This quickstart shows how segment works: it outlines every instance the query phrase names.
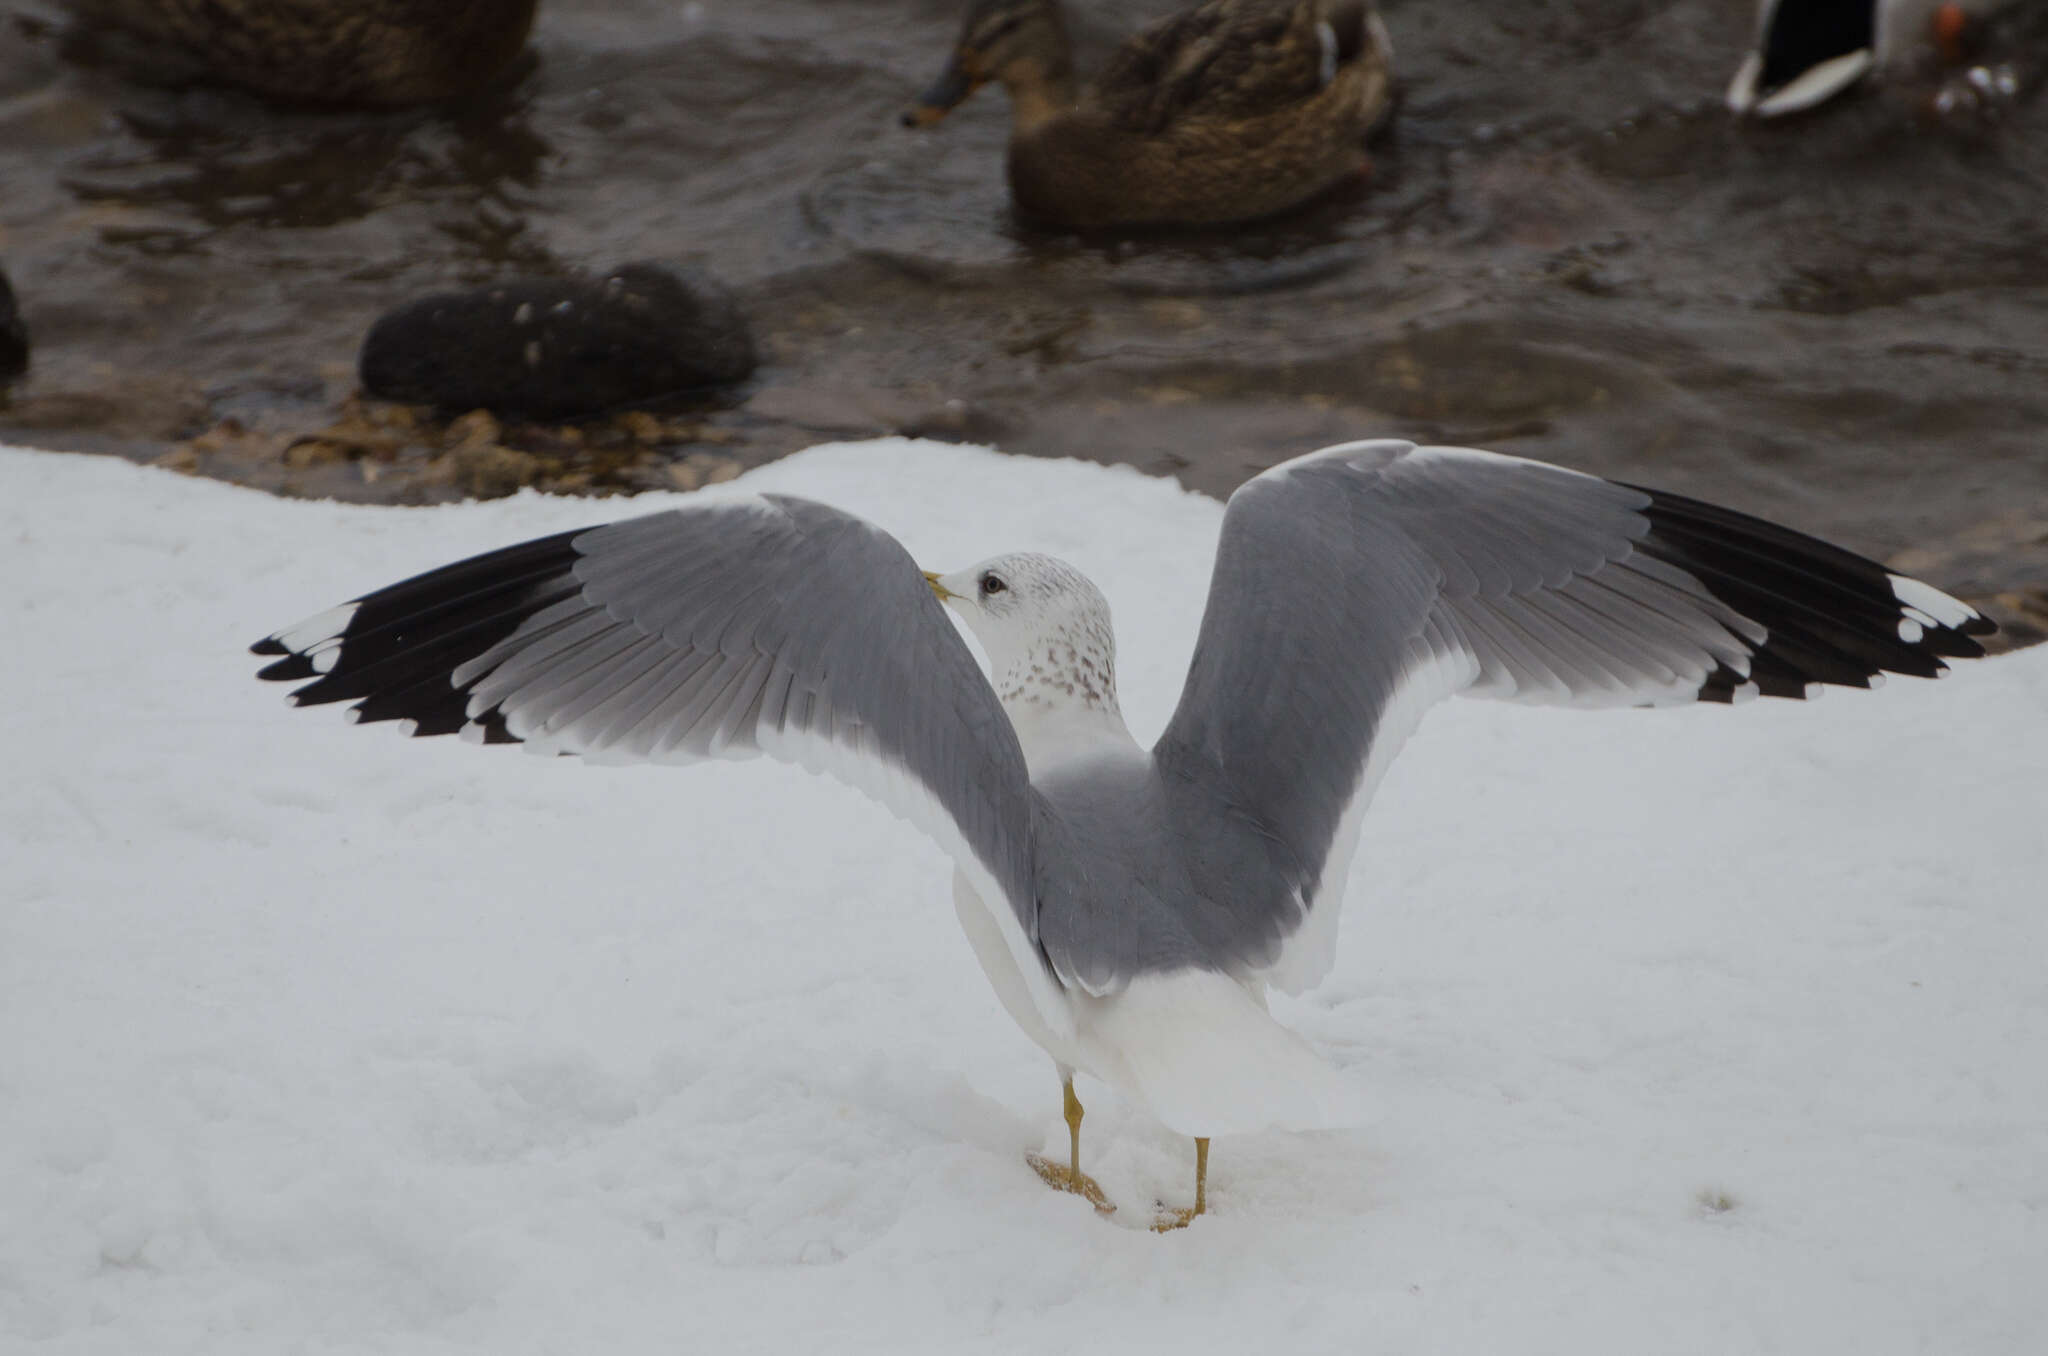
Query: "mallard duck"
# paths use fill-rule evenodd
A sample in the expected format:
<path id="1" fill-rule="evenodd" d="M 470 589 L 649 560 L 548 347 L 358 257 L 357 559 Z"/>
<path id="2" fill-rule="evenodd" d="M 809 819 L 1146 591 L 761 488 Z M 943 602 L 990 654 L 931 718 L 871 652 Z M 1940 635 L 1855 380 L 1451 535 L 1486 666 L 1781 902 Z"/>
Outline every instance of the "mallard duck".
<path id="1" fill-rule="evenodd" d="M 1735 113 L 1769 117 L 1806 109 L 1823 102 L 1871 72 L 1897 73 L 1938 58 L 1953 63 L 1960 59 L 1964 38 L 1973 25 L 2014 4 L 2017 0 L 1760 0 L 1754 48 L 1745 58 L 1728 88 L 1727 103 Z"/>
<path id="2" fill-rule="evenodd" d="M 1045 222 L 1072 227 L 1222 223 L 1263 217 L 1299 205 L 1367 167 L 1362 140 L 1389 105 L 1391 44 L 1369 0 L 1211 0 L 1149 26 L 1126 41 L 1091 85 L 1077 90 L 1067 32 L 1056 0 L 974 0 L 946 70 L 903 119 L 910 126 L 931 126 L 988 81 L 1003 83 L 1014 114 L 1007 163 L 1011 193 L 1021 212 Z"/>

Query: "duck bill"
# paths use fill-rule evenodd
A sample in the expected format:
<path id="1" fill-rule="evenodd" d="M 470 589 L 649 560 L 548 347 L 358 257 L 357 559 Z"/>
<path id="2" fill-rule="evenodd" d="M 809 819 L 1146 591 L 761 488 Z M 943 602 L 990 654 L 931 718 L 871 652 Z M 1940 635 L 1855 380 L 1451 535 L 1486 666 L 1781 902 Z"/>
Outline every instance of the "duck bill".
<path id="1" fill-rule="evenodd" d="M 937 123 L 978 89 L 983 81 L 970 74 L 957 53 L 938 78 L 902 116 L 905 126 L 928 127 Z"/>

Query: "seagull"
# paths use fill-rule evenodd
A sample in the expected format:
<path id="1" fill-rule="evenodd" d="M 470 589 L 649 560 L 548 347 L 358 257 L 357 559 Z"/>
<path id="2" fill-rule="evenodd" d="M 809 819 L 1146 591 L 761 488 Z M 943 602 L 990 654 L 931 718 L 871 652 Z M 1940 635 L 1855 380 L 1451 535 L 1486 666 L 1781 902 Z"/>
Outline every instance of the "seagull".
<path id="1" fill-rule="evenodd" d="M 1342 444 L 1280 464 L 1239 487 L 1225 512 L 1205 613 L 1178 709 L 1150 751 L 1133 739 L 1119 710 L 1110 605 L 1078 569 L 1044 554 L 1004 554 L 951 574 L 927 572 L 882 528 L 823 503 L 774 493 L 715 499 L 506 547 L 382 588 L 255 643 L 263 679 L 298 682 L 294 705 L 352 702 L 351 719 L 604 762 L 688 762 L 764 754 L 844 779 L 918 826 L 952 857 L 957 916 L 1004 1009 L 1057 1066 L 1071 1146 L 1067 1163 L 1030 1156 L 1047 1183 L 1114 1209 L 1081 1167 L 1077 1070 L 1115 1089 L 1196 1145 L 1194 1204 L 1160 1213 L 1154 1227 L 1179 1227 L 1204 1212 L 1211 1136 L 1356 1124 L 1358 1091 L 1267 1012 L 1267 991 L 1302 992 L 1327 974 L 1361 818 L 1387 766 L 1430 706 L 1454 694 L 1550 705 L 1621 707 L 1815 696 L 1822 686 L 1879 687 L 1886 673 L 1939 677 L 1948 658 L 1977 657 L 1993 623 L 1935 588 L 1808 536 L 1715 505 L 1491 452 L 1379 440 Z M 986 675 L 948 612 L 980 642 Z"/>

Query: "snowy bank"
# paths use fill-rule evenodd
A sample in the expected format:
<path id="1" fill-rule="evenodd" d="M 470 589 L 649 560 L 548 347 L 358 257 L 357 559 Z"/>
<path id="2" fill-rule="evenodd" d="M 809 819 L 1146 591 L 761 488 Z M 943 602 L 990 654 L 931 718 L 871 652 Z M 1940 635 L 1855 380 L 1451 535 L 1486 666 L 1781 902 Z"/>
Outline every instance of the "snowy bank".
<path id="1" fill-rule="evenodd" d="M 1189 1195 L 1189 1146 L 1085 1083 L 1087 1166 L 1128 1209 L 1113 1222 L 1041 1186 L 1020 1155 L 1066 1148 L 1053 1069 L 1000 1012 L 951 916 L 948 862 L 910 829 L 836 784 L 771 764 L 616 770 L 347 726 L 333 709 L 292 712 L 255 680 L 249 641 L 349 596 L 476 550 L 663 505 L 537 498 L 416 511 L 297 503 L 94 458 L 0 450 L 0 1005 L 0 1338 L 63 1353 L 1273 1350 L 1628 1353 L 2034 1351 L 2048 1316 L 2048 648 L 1806 704 L 1576 714 L 1462 702 L 1436 711 L 1396 765 L 1366 826 L 1336 973 L 1313 996 L 1275 1008 L 1372 1095 L 1381 1119 L 1364 1131 L 1217 1140 L 1208 1219 L 1173 1237 L 1142 1231 L 1152 1203 Z M 1171 712 L 1197 623 L 1221 506 L 1129 471 L 901 442 L 815 448 L 740 483 L 829 500 L 881 522 L 934 569 L 1021 547 L 1071 558 L 1117 607 L 1125 713 L 1147 740 Z"/>

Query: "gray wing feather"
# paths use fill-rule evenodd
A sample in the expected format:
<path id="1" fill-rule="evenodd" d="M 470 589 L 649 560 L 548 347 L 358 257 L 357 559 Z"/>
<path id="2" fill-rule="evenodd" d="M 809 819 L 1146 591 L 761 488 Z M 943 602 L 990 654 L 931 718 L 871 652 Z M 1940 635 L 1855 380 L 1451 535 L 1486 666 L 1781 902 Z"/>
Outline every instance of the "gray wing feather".
<path id="1" fill-rule="evenodd" d="M 678 762 L 768 754 L 849 780 L 937 838 L 993 907 L 999 895 L 1015 918 L 1005 932 L 1050 1024 L 1068 1022 L 1037 942 L 1033 835 L 1034 795 L 1017 735 L 961 638 L 902 545 L 872 524 L 828 506 L 783 495 L 704 503 L 509 548 L 391 586 L 256 645 L 259 653 L 284 655 L 264 677 L 315 679 L 293 693 L 300 705 L 353 699 L 359 720 L 407 719 L 418 734 L 450 733 L 608 762 Z"/>
<path id="2" fill-rule="evenodd" d="M 1484 452 L 1383 441 L 1333 447 L 1272 469 L 1239 489 L 1227 509 L 1206 613 L 1180 704 L 1153 754 L 1167 786 L 1215 800 L 1214 823 L 1241 825 L 1245 853 L 1271 865 L 1271 885 L 1241 904 L 1240 954 L 1216 959 L 1260 967 L 1289 989 L 1314 982 L 1327 967 L 1337 902 L 1363 808 L 1385 766 L 1430 703 L 1457 692 L 1526 702 L 1614 707 L 1806 694 L 1820 682 L 1873 687 L 1883 671 L 1937 676 L 1941 658 L 1982 653 L 1971 637 L 1992 628 L 1970 608 L 1867 560 L 1744 515 L 1538 463 Z M 1309 955 L 1273 955 L 1272 935 L 1312 934 Z"/>

